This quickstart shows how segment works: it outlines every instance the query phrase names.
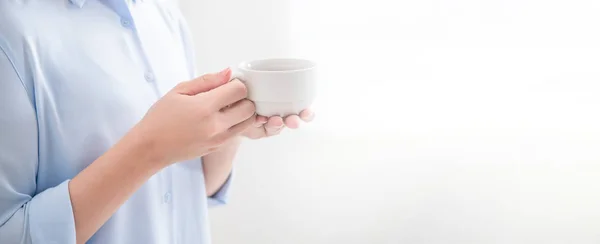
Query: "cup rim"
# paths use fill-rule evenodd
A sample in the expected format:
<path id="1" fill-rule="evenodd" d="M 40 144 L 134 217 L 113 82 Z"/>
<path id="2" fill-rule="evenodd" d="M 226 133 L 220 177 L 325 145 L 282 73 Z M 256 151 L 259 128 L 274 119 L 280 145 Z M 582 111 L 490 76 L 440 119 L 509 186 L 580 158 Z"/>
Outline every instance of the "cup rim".
<path id="1" fill-rule="evenodd" d="M 284 73 L 299 72 L 311 70 L 316 68 L 316 62 L 312 61 L 312 60 L 296 58 L 266 58 L 264 59 L 260 59 L 248 61 L 244 61 L 239 64 L 238 67 L 241 70 L 250 72 L 265 73 Z M 284 70 L 261 70 L 251 69 L 247 68 L 249 64 L 256 62 L 264 62 L 267 61 L 283 61 L 281 62 L 290 61 L 305 62 L 309 64 L 309 67 L 296 69 Z"/>

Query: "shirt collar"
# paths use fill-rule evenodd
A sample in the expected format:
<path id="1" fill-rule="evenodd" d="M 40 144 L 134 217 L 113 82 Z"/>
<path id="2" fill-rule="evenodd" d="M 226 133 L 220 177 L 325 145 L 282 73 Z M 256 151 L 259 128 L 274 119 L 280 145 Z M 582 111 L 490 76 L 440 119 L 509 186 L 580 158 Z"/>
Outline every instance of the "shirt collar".
<path id="1" fill-rule="evenodd" d="M 88 0 L 69 0 L 70 3 L 80 8 L 82 8 L 85 3 Z M 144 0 L 130 0 L 134 3 L 139 2 L 144 2 Z M 122 0 L 125 1 L 127 0 Z"/>

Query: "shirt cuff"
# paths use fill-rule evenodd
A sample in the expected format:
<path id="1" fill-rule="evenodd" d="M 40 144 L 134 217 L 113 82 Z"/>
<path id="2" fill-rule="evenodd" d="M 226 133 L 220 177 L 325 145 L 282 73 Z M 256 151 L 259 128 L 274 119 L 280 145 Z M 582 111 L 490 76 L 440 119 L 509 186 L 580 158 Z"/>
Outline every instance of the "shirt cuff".
<path id="1" fill-rule="evenodd" d="M 211 207 L 221 206 L 227 204 L 229 199 L 229 195 L 230 187 L 233 176 L 233 170 L 226 181 L 216 193 L 210 197 L 208 197 L 208 206 Z"/>
<path id="2" fill-rule="evenodd" d="M 55 187 L 47 189 L 34 197 L 29 203 L 29 214 L 30 228 L 29 232 L 33 244 L 44 244 L 48 243 L 65 244 L 76 244 L 76 235 L 74 219 L 68 184 L 68 180 Z"/>

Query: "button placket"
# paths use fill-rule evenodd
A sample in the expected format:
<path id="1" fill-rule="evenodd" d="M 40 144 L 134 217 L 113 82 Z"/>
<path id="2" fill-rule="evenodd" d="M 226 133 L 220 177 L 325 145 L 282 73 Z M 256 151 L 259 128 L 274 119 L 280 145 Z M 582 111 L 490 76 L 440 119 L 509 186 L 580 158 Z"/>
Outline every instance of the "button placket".
<path id="1" fill-rule="evenodd" d="M 137 43 L 137 47 L 139 52 L 144 60 L 144 66 L 146 67 L 146 71 L 143 75 L 144 79 L 149 83 L 153 83 L 152 87 L 153 87 L 154 91 L 158 97 L 161 97 L 160 92 L 156 86 L 156 77 L 148 60 L 148 57 L 144 49 L 138 32 L 131 15 L 126 16 L 121 16 L 120 23 L 123 27 L 131 30 L 132 35 L 134 35 L 135 40 Z"/>

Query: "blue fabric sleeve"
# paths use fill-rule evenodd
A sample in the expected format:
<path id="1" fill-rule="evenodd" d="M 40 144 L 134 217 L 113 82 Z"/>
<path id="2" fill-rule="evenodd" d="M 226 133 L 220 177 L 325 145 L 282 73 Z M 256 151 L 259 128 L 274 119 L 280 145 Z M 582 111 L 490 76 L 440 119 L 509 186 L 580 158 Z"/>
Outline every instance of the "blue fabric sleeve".
<path id="1" fill-rule="evenodd" d="M 233 171 L 229 176 L 225 183 L 221 187 L 214 195 L 208 198 L 208 207 L 214 207 L 224 205 L 228 203 L 229 197 L 230 188 L 233 177 Z"/>
<path id="2" fill-rule="evenodd" d="M 67 181 L 61 183 L 54 187 L 38 192 L 36 181 L 38 161 L 37 123 L 34 105 L 14 63 L 9 58 L 6 47 L 0 46 L 0 243 L 45 244 L 76 244 L 74 219 Z"/>

